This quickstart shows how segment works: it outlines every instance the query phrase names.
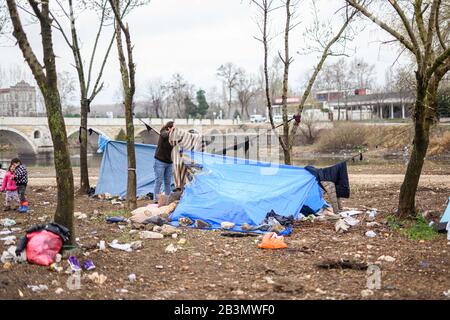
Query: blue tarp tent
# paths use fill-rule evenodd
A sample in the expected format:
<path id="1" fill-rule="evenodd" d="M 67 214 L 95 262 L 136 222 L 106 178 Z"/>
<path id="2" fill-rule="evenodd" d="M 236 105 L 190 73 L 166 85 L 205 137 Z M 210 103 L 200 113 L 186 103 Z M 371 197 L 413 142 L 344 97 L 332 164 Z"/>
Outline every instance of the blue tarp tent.
<path id="1" fill-rule="evenodd" d="M 450 219 L 450 196 L 448 199 L 448 204 L 446 209 L 438 225 L 438 231 L 445 231 L 448 223 L 449 223 Z"/>
<path id="2" fill-rule="evenodd" d="M 100 168 L 99 176 L 96 188 L 96 194 L 110 193 L 111 195 L 125 197 L 127 188 L 128 165 L 127 156 L 127 146 L 126 142 L 106 140 L 103 138 L 101 142 L 99 137 L 99 146 L 104 152 Z M 136 160 L 137 188 L 137 196 L 144 195 L 154 191 L 154 184 L 155 178 L 153 165 L 156 146 L 152 145 L 139 144 L 135 144 Z"/>
<path id="3" fill-rule="evenodd" d="M 185 155 L 192 159 L 194 163 L 202 167 L 202 173 L 196 174 L 192 182 L 187 185 L 180 201 L 172 216 L 173 224 L 177 225 L 178 219 L 182 217 L 188 217 L 192 220 L 200 219 L 209 223 L 213 229 L 220 228 L 221 222 L 232 222 L 236 224 L 233 230 L 240 231 L 242 224 L 246 223 L 252 226 L 259 225 L 264 219 L 267 213 L 273 209 L 276 213 L 284 216 L 293 215 L 297 218 L 303 205 L 309 206 L 313 211 L 317 211 L 325 205 L 320 187 L 314 176 L 304 169 L 298 167 L 259 162 L 204 153 L 192 152 L 185 152 Z"/>

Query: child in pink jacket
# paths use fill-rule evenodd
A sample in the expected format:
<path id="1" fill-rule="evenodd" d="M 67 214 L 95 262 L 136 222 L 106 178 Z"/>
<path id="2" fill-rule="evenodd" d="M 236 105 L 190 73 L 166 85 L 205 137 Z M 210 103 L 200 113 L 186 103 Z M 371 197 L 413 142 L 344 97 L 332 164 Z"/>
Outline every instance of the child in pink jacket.
<path id="1" fill-rule="evenodd" d="M 19 202 L 19 200 L 17 188 L 15 180 L 14 167 L 10 166 L 3 179 L 3 180 L 0 192 L 6 192 L 5 201 L 5 206 L 4 211 L 8 211 L 12 209 L 14 210 L 18 208 Z"/>

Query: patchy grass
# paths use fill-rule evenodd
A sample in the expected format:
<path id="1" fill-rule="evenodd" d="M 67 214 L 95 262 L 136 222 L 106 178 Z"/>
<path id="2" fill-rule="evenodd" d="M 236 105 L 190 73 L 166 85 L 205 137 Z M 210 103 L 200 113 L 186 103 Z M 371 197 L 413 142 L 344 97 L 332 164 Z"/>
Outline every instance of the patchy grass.
<path id="1" fill-rule="evenodd" d="M 397 217 L 393 216 L 389 216 L 387 219 L 389 227 L 393 230 L 401 234 L 411 240 L 432 240 L 438 237 L 439 235 L 433 228 L 429 226 L 427 221 L 422 215 L 418 214 L 415 220 L 410 221 L 406 220 L 401 220 Z"/>
<path id="2" fill-rule="evenodd" d="M 129 211 L 126 209 L 117 209 L 119 210 L 115 210 L 109 211 L 105 213 L 104 214 L 105 217 L 123 217 L 127 218 L 131 216 L 130 211 Z"/>

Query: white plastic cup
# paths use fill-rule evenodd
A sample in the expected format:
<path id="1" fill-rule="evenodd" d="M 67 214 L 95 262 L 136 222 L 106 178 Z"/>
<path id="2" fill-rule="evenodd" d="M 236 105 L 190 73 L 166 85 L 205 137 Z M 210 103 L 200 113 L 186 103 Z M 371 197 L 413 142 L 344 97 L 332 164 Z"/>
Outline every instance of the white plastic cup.
<path id="1" fill-rule="evenodd" d="M 106 249 L 106 245 L 104 240 L 101 240 L 99 243 L 99 249 L 103 251 L 104 250 Z"/>

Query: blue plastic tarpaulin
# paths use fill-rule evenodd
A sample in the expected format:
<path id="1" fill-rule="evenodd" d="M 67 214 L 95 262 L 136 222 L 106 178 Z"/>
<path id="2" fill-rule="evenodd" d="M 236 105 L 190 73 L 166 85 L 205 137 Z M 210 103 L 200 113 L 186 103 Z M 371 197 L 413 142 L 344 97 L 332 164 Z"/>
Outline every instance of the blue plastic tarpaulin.
<path id="1" fill-rule="evenodd" d="M 176 209 L 172 215 L 173 224 L 177 226 L 178 218 L 187 217 L 194 221 L 200 219 L 209 223 L 214 230 L 220 228 L 221 222 L 232 222 L 236 224 L 233 230 L 240 231 L 242 224 L 246 223 L 253 227 L 262 223 L 267 213 L 273 210 L 278 214 L 285 216 L 293 215 L 297 219 L 304 204 L 308 206 L 315 212 L 321 209 L 326 203 L 323 199 L 320 187 L 315 177 L 303 168 L 292 166 L 267 163 L 196 152 L 184 152 L 198 166 L 202 167 L 202 172 L 195 175 L 193 180 L 186 187 L 182 197 Z"/>
<path id="2" fill-rule="evenodd" d="M 104 152 L 100 168 L 99 176 L 96 188 L 96 195 L 100 194 L 109 193 L 114 196 L 126 197 L 128 169 L 127 152 L 127 146 L 126 142 L 106 140 L 102 140 Z M 143 144 L 135 144 L 136 160 L 137 190 L 137 196 L 144 195 L 154 191 L 154 184 L 155 178 L 153 165 L 154 166 L 156 146 Z"/>
<path id="3" fill-rule="evenodd" d="M 441 231 L 445 231 L 448 223 L 449 223 L 450 219 L 450 196 L 448 199 L 448 204 L 446 209 L 444 212 L 443 216 L 442 216 L 438 226 L 438 230 Z"/>

